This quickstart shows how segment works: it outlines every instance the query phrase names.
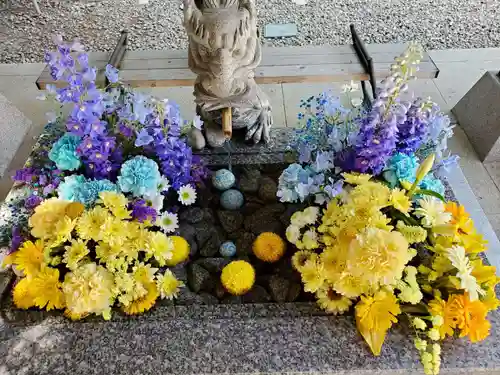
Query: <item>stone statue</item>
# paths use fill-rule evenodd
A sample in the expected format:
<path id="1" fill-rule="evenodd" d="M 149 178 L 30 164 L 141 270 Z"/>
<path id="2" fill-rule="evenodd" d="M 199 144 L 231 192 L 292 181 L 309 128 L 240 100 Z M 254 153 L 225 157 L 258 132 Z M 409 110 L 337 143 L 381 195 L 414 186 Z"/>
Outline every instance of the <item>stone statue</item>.
<path id="1" fill-rule="evenodd" d="M 208 144 L 213 147 L 220 147 L 231 134 L 233 129 L 246 129 L 245 140 L 257 143 L 261 141 L 268 142 L 270 128 L 272 124 L 272 115 L 269 100 L 254 80 L 254 70 L 261 61 L 261 48 L 257 32 L 255 0 L 184 0 L 184 23 L 189 39 L 189 67 L 197 76 L 194 88 L 195 101 L 197 105 L 197 112 L 205 123 L 205 131 Z M 231 124 L 232 117 L 232 129 L 223 129 L 223 125 Z"/>

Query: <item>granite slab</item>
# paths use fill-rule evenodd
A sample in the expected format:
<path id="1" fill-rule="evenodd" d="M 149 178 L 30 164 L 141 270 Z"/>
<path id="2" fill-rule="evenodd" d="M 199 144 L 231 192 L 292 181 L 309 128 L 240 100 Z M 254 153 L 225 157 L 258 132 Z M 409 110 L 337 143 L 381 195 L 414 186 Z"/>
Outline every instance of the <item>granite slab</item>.
<path id="1" fill-rule="evenodd" d="M 423 374 L 409 331 L 402 326 L 390 330 L 380 357 L 374 357 L 357 331 L 352 316 L 333 317 L 327 315 L 311 303 L 236 305 L 202 305 L 178 306 L 162 303 L 143 315 L 131 318 L 116 313 L 110 323 L 96 317 L 79 322 L 70 322 L 58 313 L 31 310 L 23 311 L 13 308 L 9 288 L 12 277 L 11 272 L 0 272 L 1 307 L 0 312 L 0 374 L 72 375 L 111 374 L 171 375 L 198 374 L 279 374 L 364 375 Z M 500 374 L 500 311 L 489 314 L 492 325 L 491 334 L 484 342 L 473 345 L 461 339 L 444 341 L 441 374 Z M 26 218 L 18 208 L 25 193 L 22 189 L 15 188 L 0 209 L 0 243 L 4 245 L 11 226 Z M 261 163 L 265 155 L 265 163 L 280 163 L 287 158 L 283 140 L 286 132 L 279 135 L 280 142 L 260 147 L 260 151 L 251 153 L 233 150 L 232 161 L 239 160 Z M 36 147 L 44 147 L 54 135 L 55 129 L 50 126 Z M 224 154 L 203 152 L 202 156 L 213 163 L 218 156 L 223 164 Z M 447 195 L 451 198 L 453 186 L 448 186 Z M 500 248 L 489 249 L 498 254 Z"/>

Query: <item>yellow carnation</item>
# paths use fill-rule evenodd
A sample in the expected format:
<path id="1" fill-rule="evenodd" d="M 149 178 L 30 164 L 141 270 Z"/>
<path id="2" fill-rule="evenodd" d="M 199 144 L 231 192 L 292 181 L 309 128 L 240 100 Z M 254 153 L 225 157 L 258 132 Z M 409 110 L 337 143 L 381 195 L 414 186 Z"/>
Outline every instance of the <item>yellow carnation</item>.
<path id="1" fill-rule="evenodd" d="M 79 267 L 66 275 L 62 287 L 66 300 L 67 308 L 71 314 L 80 315 L 84 315 L 92 313 L 98 315 L 108 316 L 114 299 L 112 291 L 114 287 L 114 282 L 113 275 L 103 267 L 99 266 L 94 263 L 88 263 Z"/>
<path id="2" fill-rule="evenodd" d="M 397 302 L 397 298 L 389 291 L 382 289 L 377 292 L 372 296 L 362 296 L 355 309 L 356 322 L 358 329 L 374 354 L 378 356 L 381 352 L 381 348 L 388 330 L 393 324 L 397 322 L 397 317 L 401 312 L 400 307 Z"/>
<path id="3" fill-rule="evenodd" d="M 389 285 L 394 283 L 397 279 L 401 278 L 402 273 L 405 266 L 411 258 L 408 248 L 408 243 L 401 233 L 397 232 L 390 232 L 373 228 L 365 228 L 350 245 L 347 260 L 347 269 L 353 276 L 357 276 L 365 283 L 369 285 Z"/>

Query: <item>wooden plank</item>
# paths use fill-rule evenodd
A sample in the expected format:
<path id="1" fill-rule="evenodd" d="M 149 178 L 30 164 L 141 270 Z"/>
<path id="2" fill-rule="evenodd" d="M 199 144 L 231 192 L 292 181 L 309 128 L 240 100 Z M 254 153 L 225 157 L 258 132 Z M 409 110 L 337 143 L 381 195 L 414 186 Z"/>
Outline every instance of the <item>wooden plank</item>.
<path id="1" fill-rule="evenodd" d="M 256 79 L 258 83 L 336 82 L 350 80 L 368 80 L 367 75 L 360 64 L 352 46 L 340 46 L 273 47 L 263 49 L 263 59 L 261 64 L 256 70 Z M 149 51 L 128 51 L 122 64 L 120 74 L 123 81 L 135 87 L 146 86 L 150 87 L 187 86 L 194 84 L 195 75 L 188 68 L 186 50 L 151 50 Z M 375 74 L 377 78 L 387 75 L 391 64 L 396 56 L 405 50 L 406 44 L 376 44 L 366 46 L 374 60 Z M 423 78 L 436 78 L 439 70 L 426 52 L 416 77 Z M 111 54 L 107 52 L 91 52 L 90 57 L 91 65 L 96 66 L 101 74 Z M 37 80 L 37 85 L 41 90 L 49 83 L 54 84 L 47 66 Z M 64 82 L 57 85 L 64 86 Z"/>

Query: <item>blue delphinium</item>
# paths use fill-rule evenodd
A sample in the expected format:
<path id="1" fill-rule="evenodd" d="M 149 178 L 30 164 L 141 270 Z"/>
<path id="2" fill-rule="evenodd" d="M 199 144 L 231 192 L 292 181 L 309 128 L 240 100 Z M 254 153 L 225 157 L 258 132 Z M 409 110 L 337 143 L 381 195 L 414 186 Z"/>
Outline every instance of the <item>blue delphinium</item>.
<path id="1" fill-rule="evenodd" d="M 81 137 L 70 133 L 66 133 L 56 142 L 54 144 L 49 154 L 49 159 L 53 161 L 56 165 L 58 169 L 62 170 L 66 170 L 73 171 L 77 169 L 81 166 L 81 162 L 79 157 L 77 153 L 77 149 L 81 142 Z"/>
<path id="2" fill-rule="evenodd" d="M 123 192 L 130 192 L 135 196 L 142 196 L 151 192 L 155 191 L 160 181 L 161 177 L 158 166 L 156 162 L 143 156 L 137 156 L 123 163 L 118 178 L 118 185 Z"/>
<path id="3" fill-rule="evenodd" d="M 64 182 L 59 185 L 58 190 L 58 194 L 59 198 L 82 203 L 88 207 L 94 204 L 99 197 L 99 193 L 103 191 L 109 191 L 118 192 L 118 186 L 107 179 L 97 180 L 88 180 L 82 175 L 73 175 L 65 178 Z"/>
<path id="4" fill-rule="evenodd" d="M 419 165 L 417 157 L 413 154 L 396 153 L 389 160 L 386 168 L 383 173 L 383 177 L 387 180 L 392 188 L 398 185 L 401 180 L 412 182 L 414 182 L 416 177 L 416 172 Z"/>

